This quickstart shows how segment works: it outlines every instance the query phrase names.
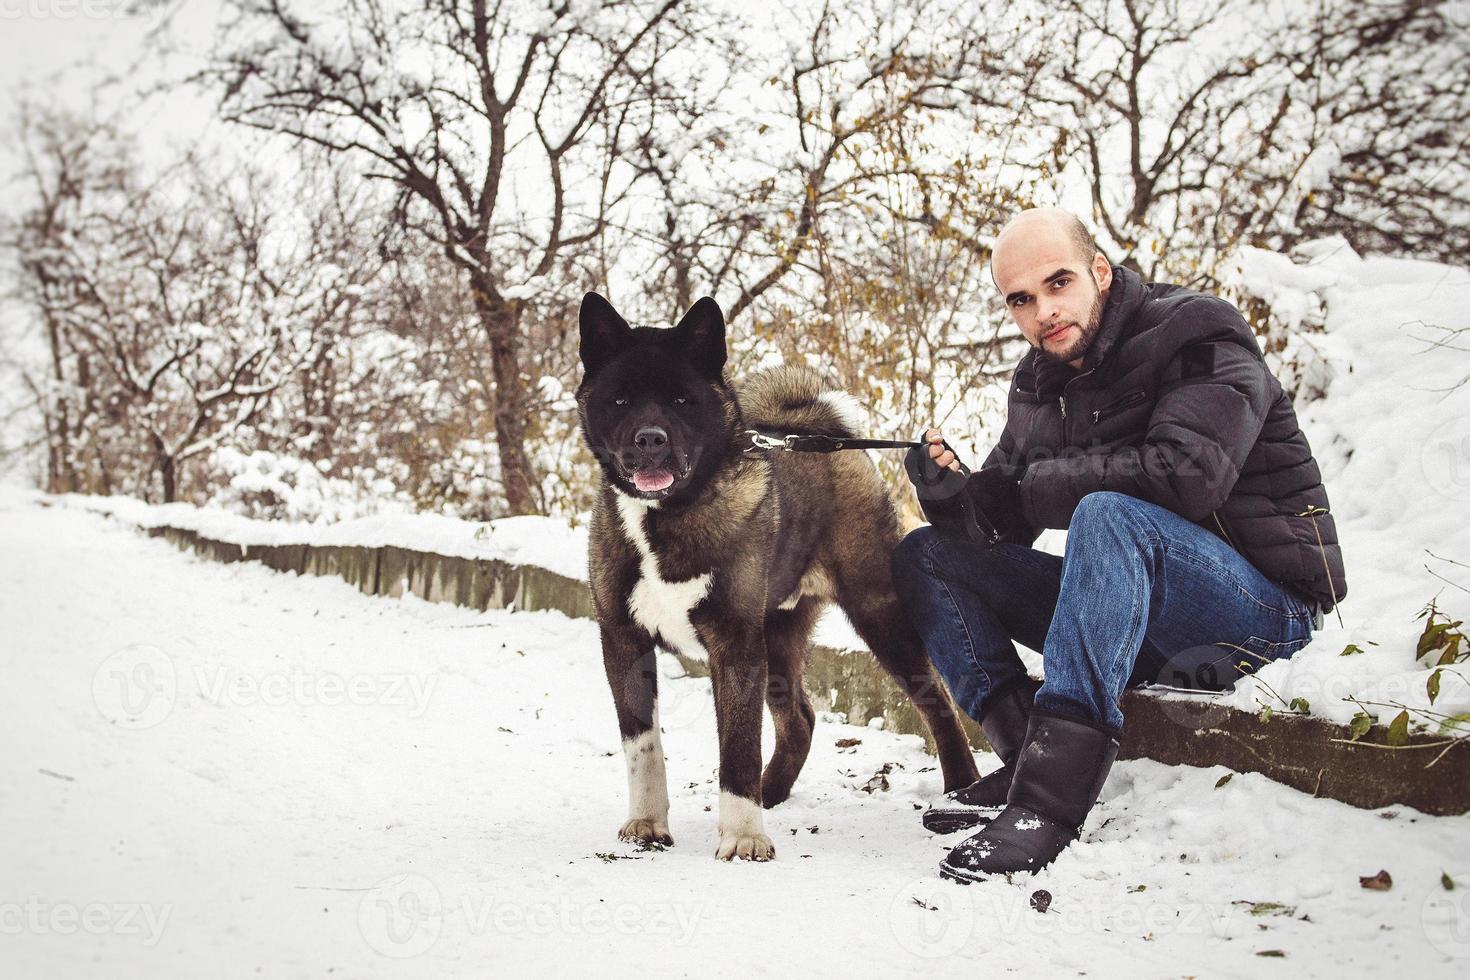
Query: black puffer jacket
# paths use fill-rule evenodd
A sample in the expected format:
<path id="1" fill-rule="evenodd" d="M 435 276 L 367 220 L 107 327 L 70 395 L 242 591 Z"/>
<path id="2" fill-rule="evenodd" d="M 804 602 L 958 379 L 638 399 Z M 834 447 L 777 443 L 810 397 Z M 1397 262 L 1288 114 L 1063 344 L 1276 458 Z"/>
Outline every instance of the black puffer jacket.
<path id="1" fill-rule="evenodd" d="M 1117 491 L 1166 507 L 1222 537 L 1266 576 L 1327 611 L 1347 594 L 1341 554 L 1320 473 L 1289 398 L 1265 365 L 1258 343 L 1243 316 L 1227 301 L 1174 285 L 1143 282 L 1133 271 L 1116 267 L 1099 332 L 1079 371 L 1029 351 L 1016 368 L 1009 395 L 1008 417 L 1001 439 L 984 464 L 1024 466 L 1021 488 L 1025 517 L 1034 528 L 1066 528 L 1081 497 L 1096 491 Z"/>

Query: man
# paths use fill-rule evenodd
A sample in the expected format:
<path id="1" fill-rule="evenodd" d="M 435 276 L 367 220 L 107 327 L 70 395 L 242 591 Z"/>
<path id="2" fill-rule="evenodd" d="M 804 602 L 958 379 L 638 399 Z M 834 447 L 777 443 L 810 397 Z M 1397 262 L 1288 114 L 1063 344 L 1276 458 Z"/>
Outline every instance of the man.
<path id="1" fill-rule="evenodd" d="M 1109 264 L 1077 217 L 1057 209 L 1033 209 L 1015 216 L 995 241 L 990 272 L 1030 347 L 1014 372 L 1003 434 L 979 471 L 968 472 L 933 429 L 908 461 L 930 526 L 909 534 L 894 554 L 895 582 L 938 670 L 1004 762 L 999 770 L 936 803 L 925 815 L 926 826 L 944 833 L 985 824 L 984 830 L 955 847 L 941 865 L 943 875 L 968 882 L 995 873 L 1040 870 L 1076 838 L 1116 756 L 1123 719 L 1118 700 L 1131 680 L 1220 689 L 1260 664 L 1296 652 L 1346 592 L 1341 556 L 1320 473 L 1288 397 L 1266 367 L 1258 344 L 1242 315 L 1226 301 L 1174 285 L 1144 282 L 1133 271 Z M 1062 558 L 1029 547 L 1043 528 L 1068 529 Z M 1016 641 L 1043 654 L 1044 684 L 1029 678 L 1017 654 Z"/>

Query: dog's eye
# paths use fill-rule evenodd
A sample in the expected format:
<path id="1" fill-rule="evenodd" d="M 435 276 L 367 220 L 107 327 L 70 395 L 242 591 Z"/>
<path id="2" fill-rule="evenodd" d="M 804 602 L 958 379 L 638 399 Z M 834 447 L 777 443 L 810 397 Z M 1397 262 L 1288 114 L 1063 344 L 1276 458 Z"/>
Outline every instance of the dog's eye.
<path id="1" fill-rule="evenodd" d="M 624 406 L 628 404 L 628 399 L 625 397 L 621 397 L 614 399 L 614 404 L 618 406 Z"/>
<path id="2" fill-rule="evenodd" d="M 677 396 L 673 398 L 673 404 L 678 405 L 682 405 L 687 404 L 688 400 L 685 396 Z"/>

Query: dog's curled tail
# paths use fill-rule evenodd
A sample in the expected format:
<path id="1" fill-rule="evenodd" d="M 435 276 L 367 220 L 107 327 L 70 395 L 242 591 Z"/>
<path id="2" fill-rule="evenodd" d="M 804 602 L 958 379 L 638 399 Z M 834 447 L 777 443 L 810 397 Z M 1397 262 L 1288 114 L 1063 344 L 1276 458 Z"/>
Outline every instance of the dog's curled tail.
<path id="1" fill-rule="evenodd" d="M 801 366 L 788 365 L 759 372 L 748 377 L 739 387 L 739 402 L 746 424 L 762 430 L 850 437 L 858 436 L 867 427 L 866 414 L 855 398 L 827 381 L 815 370 Z"/>

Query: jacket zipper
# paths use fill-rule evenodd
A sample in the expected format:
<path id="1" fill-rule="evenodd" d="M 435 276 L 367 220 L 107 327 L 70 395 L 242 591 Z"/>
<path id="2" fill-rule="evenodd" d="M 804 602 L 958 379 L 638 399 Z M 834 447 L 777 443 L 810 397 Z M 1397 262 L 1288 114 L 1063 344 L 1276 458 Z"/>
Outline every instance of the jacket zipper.
<path id="1" fill-rule="evenodd" d="M 1127 395 L 1111 404 L 1093 411 L 1091 415 L 1092 424 L 1097 424 L 1104 418 L 1115 414 L 1127 408 L 1146 400 L 1147 396 L 1146 390 L 1141 389 Z"/>
<path id="2" fill-rule="evenodd" d="M 1092 373 L 1096 369 L 1090 369 L 1073 377 L 1064 384 L 1062 391 L 1059 395 L 1059 402 L 1062 424 L 1062 438 L 1063 448 L 1067 447 L 1068 443 L 1066 422 L 1067 416 L 1065 397 L 1065 392 L 1070 385 Z"/>

